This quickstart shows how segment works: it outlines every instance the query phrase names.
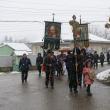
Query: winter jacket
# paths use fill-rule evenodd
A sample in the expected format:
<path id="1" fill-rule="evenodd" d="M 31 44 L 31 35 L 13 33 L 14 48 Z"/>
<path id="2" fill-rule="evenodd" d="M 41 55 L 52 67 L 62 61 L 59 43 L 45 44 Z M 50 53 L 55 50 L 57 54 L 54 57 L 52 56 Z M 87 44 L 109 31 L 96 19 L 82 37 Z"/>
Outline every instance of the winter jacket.
<path id="1" fill-rule="evenodd" d="M 43 62 L 43 58 L 41 57 L 37 57 L 36 60 L 36 64 L 37 66 L 41 66 L 41 65 Z"/>
<path id="2" fill-rule="evenodd" d="M 29 58 L 21 58 L 19 63 L 19 67 L 20 71 L 28 71 L 31 65 L 31 62 Z"/>
<path id="3" fill-rule="evenodd" d="M 92 78 L 91 80 L 89 74 L 91 70 L 90 68 L 84 67 L 83 69 L 84 81 L 86 85 L 92 84 L 93 82 Z"/>
<path id="4" fill-rule="evenodd" d="M 104 62 L 105 57 L 104 54 L 101 54 L 100 57 L 100 62 Z"/>

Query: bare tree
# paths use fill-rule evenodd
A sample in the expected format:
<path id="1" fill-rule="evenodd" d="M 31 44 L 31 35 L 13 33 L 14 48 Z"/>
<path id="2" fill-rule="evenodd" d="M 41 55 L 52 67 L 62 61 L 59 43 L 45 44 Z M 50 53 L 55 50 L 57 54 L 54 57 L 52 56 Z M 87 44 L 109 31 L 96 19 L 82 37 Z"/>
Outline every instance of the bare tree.
<path id="1" fill-rule="evenodd" d="M 5 36 L 4 38 L 4 42 L 8 42 L 8 36 Z"/>

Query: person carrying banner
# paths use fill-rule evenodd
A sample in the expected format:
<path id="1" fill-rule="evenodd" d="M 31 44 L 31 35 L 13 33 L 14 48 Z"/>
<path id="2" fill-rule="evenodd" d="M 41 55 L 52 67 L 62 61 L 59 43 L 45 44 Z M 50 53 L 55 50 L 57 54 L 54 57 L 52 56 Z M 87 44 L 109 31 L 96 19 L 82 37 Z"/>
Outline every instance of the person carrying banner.
<path id="1" fill-rule="evenodd" d="M 77 86 L 77 79 L 76 66 L 76 60 L 75 55 L 73 50 L 73 54 L 69 51 L 67 56 L 66 57 L 65 61 L 66 63 L 66 67 L 68 72 L 68 76 L 69 86 L 70 92 L 73 92 L 73 90 L 76 95 L 78 93 Z"/>
<path id="2" fill-rule="evenodd" d="M 47 89 L 50 81 L 51 88 L 54 89 L 54 81 L 55 67 L 55 62 L 53 57 L 52 54 L 51 50 L 48 50 L 47 53 L 47 55 L 44 60 L 44 63 L 46 67 L 46 76 L 45 85 Z"/>

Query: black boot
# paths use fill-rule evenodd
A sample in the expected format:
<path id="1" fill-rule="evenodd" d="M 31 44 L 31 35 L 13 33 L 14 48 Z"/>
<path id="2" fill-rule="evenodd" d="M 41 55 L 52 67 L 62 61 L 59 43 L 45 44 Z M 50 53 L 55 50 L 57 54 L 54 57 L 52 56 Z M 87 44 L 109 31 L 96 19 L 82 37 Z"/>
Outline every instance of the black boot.
<path id="1" fill-rule="evenodd" d="M 87 94 L 88 96 L 92 96 L 92 93 L 90 91 L 90 86 L 92 85 L 88 85 L 87 88 Z"/>
<path id="2" fill-rule="evenodd" d="M 78 90 L 74 90 L 74 93 L 77 94 L 78 94 Z"/>
<path id="3" fill-rule="evenodd" d="M 25 83 L 27 83 L 27 79 L 25 79 Z"/>
<path id="4" fill-rule="evenodd" d="M 51 89 L 54 89 L 54 86 L 51 86 Z"/>
<path id="5" fill-rule="evenodd" d="M 70 93 L 72 93 L 72 88 L 70 88 Z"/>
<path id="6" fill-rule="evenodd" d="M 49 82 L 45 81 L 45 87 L 48 88 L 48 83 Z"/>
<path id="7" fill-rule="evenodd" d="M 25 80 L 22 76 L 22 84 L 24 84 Z"/>
<path id="8" fill-rule="evenodd" d="M 92 93 L 88 92 L 87 94 L 88 96 L 92 96 Z"/>

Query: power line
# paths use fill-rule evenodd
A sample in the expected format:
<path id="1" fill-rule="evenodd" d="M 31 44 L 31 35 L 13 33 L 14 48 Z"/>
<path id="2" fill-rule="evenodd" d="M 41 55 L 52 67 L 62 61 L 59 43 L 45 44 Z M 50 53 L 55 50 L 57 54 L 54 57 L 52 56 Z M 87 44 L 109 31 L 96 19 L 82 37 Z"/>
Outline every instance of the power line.
<path id="1" fill-rule="evenodd" d="M 21 20 L 22 21 L 16 20 L 0 20 L 0 22 L 22 22 L 20 23 L 25 22 L 23 23 L 27 22 L 34 23 L 32 22 L 37 23 L 44 23 L 41 21 L 33 21 L 35 20 L 31 21 L 27 21 Z"/>
<path id="2" fill-rule="evenodd" d="M 36 12 L 38 11 L 34 12 L 36 11 L 32 12 L 34 11 L 28 12 L 30 11 L 25 11 L 13 10 L 13 12 L 8 10 L 7 11 L 5 10 L 3 10 L 5 14 L 5 11 L 6 11 L 7 14 L 12 14 L 16 15 L 19 14 L 23 14 L 27 15 L 28 13 L 28 15 L 32 14 L 37 16 L 38 15 L 51 15 L 52 12 Z M 57 12 L 56 15 L 61 16 L 68 16 L 74 14 L 71 12 L 65 13 Z M 100 14 L 99 12 L 96 16 L 96 13 L 91 13 L 92 15 L 95 14 L 95 18 L 97 16 L 104 16 L 108 17 L 108 14 L 100 12 Z M 84 15 L 85 17 L 85 14 L 81 14 Z M 88 14 L 90 14 L 89 12 Z M 88 15 L 87 14 L 87 16 L 88 16 Z"/>
<path id="3" fill-rule="evenodd" d="M 40 3 L 42 2 L 32 2 L 34 1 L 28 2 L 29 1 L 23 2 L 24 1 L 20 2 L 16 1 L 18 2 L 14 1 L 10 0 L 12 1 L 9 0 L 5 1 L 4 0 L 0 0 L 0 2 L 4 2 L 12 4 L 12 3 L 15 4 L 21 3 L 19 4 L 27 3 L 37 5 L 35 4 L 40 5 L 50 5 L 59 6 L 63 6 L 63 4 L 58 4 L 60 3 L 56 4 L 44 2 Z"/>
<path id="4" fill-rule="evenodd" d="M 41 24 L 45 22 L 46 21 L 38 21 L 34 20 L 30 21 L 32 20 L 26 20 L 28 21 L 24 20 L 19 21 L 21 20 L 0 20 L 0 22 L 2 22 L 6 23 L 4 22 L 9 23 L 16 22 L 14 23 L 18 22 L 19 23 L 24 23 L 22 22 L 27 23 L 41 23 Z M 106 21 L 88 21 L 88 23 L 93 23 L 100 22 L 98 23 L 103 22 L 108 22 Z M 60 22 L 63 23 L 70 23 L 68 22 Z"/>
<path id="5" fill-rule="evenodd" d="M 71 12 L 76 11 L 88 11 L 88 10 L 88 9 L 71 9 L 67 10 L 61 9 L 62 10 L 58 9 L 53 9 L 55 8 L 51 9 L 52 8 L 48 9 L 42 9 L 32 8 L 28 8 L 24 7 L 26 8 L 22 7 L 16 7 L 10 6 L 12 7 L 8 6 L 0 5 L 0 7 L 5 8 L 17 9 L 21 10 L 19 9 L 28 10 L 42 11 L 51 11 L 49 10 L 54 11 L 52 10 L 56 11 L 67 12 L 73 11 Z M 93 8 L 93 10 L 89 10 L 89 12 L 90 11 L 94 12 L 99 11 L 100 13 L 101 9 L 95 8 L 97 9 Z M 103 8 L 105 9 L 102 8 L 103 11 L 104 9 L 108 10 L 110 8 Z"/>
<path id="6" fill-rule="evenodd" d="M 3 6 L 3 5 L 0 5 L 0 7 L 8 9 L 7 11 L 12 10 L 15 11 L 13 12 L 11 11 L 11 12 L 6 12 L 10 14 L 11 13 L 11 14 L 17 14 L 17 13 L 20 13 L 20 14 L 36 14 L 36 15 L 42 15 L 43 14 L 44 15 L 44 14 L 46 15 L 53 12 L 53 9 L 34 9 L 34 11 L 33 11 L 33 8 L 21 8 L 21 7 L 18 8 L 18 7 L 9 7 L 9 6 Z M 55 9 L 56 12 L 57 12 L 57 15 L 64 15 L 66 16 L 74 13 L 73 12 L 75 12 L 75 10 L 73 11 L 73 10 L 57 10 Z M 89 11 L 88 13 L 91 13 L 92 15 L 96 13 L 96 11 L 93 10 L 93 11 L 91 10 L 91 11 Z M 99 11 L 98 14 L 101 14 L 102 15 L 102 11 Z M 81 10 L 79 10 L 81 15 Z M 84 14 L 85 12 L 83 12 L 83 10 L 82 11 Z M 16 9 L 19 9 L 19 10 L 16 10 Z M 76 13 L 78 10 L 76 10 Z M 3 10 L 4 12 L 5 10 Z M 105 11 L 104 14 L 105 14 Z M 44 11 L 42 12 L 42 11 Z M 48 11 L 50 11 L 48 12 Z M 16 12 L 14 13 L 14 12 Z M 21 9 L 22 9 L 22 10 Z M 28 9 L 28 10 L 27 9 Z M 57 11 L 58 11 L 58 12 Z M 108 15 L 108 14 L 107 14 Z"/>
<path id="7" fill-rule="evenodd" d="M 0 32 L 4 33 L 13 32 L 25 32 L 34 31 L 36 30 L 15 30 L 11 29 L 13 30 L 0 30 Z M 43 29 L 39 29 L 41 31 L 45 31 Z"/>
<path id="8" fill-rule="evenodd" d="M 0 8 L 1 7 L 8 9 L 9 10 L 7 11 L 12 10 L 16 12 L 22 12 L 20 13 L 28 12 L 29 13 L 30 12 L 35 14 L 39 14 L 37 13 L 41 14 L 43 12 L 41 12 L 36 9 L 36 12 L 35 10 L 33 11 L 28 10 L 30 11 L 27 10 L 16 10 L 15 8 L 2 6 L 0 4 Z M 45 11 L 43 14 L 46 13 Z M 19 9 L 18 7 L 17 9 Z M 24 7 L 24 9 L 25 9 L 25 8 Z"/>
<path id="9" fill-rule="evenodd" d="M 44 5 L 42 4 L 46 5 L 50 5 L 59 6 L 65 6 L 62 4 L 58 4 L 60 3 L 56 4 L 54 3 L 53 5 L 53 3 L 41 2 L 43 3 L 39 2 L 35 2 L 31 1 L 31 2 L 26 1 L 26 3 L 32 4 L 36 4 L 39 5 L 37 4 Z M 4 2 L 18 4 L 19 3 L 23 4 L 23 2 L 22 1 L 18 2 L 17 0 L 17 2 L 12 0 L 8 0 L 4 1 L 5 0 L 0 0 L 0 2 Z M 106 9 L 108 10 L 109 6 L 108 8 L 102 7 L 86 7 L 88 6 L 84 7 L 89 9 L 86 10 L 91 9 L 100 9 L 98 10 L 103 9 L 103 10 Z M 25 3 L 25 2 L 24 1 L 24 3 Z M 31 7 L 31 9 L 32 9 L 32 8 Z M 81 10 L 82 10 L 82 9 L 81 8 Z"/>

